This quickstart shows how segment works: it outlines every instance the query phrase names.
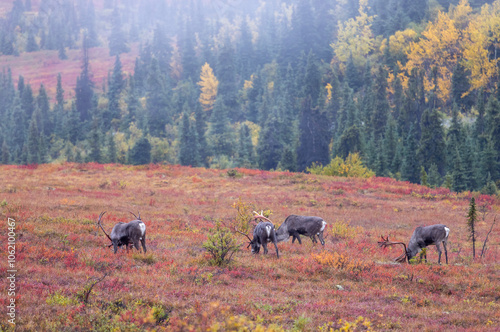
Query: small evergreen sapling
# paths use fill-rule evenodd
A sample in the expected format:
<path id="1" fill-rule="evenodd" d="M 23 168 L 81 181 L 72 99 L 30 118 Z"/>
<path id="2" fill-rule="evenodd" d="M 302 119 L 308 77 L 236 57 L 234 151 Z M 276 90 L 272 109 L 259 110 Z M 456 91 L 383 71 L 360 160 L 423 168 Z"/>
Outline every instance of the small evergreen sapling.
<path id="1" fill-rule="evenodd" d="M 477 217 L 477 212 L 476 208 L 475 199 L 476 198 L 472 197 L 470 202 L 468 215 L 467 216 L 467 221 L 468 229 L 470 234 L 468 239 L 472 239 L 473 259 L 475 259 L 475 251 L 476 233 L 475 229 Z"/>

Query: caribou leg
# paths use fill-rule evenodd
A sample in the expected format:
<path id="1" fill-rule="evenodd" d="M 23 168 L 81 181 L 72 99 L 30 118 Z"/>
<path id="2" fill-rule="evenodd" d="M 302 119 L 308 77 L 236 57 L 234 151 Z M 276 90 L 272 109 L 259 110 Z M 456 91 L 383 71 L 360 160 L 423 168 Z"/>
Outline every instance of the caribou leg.
<path id="1" fill-rule="evenodd" d="M 264 249 L 264 254 L 267 254 L 268 253 L 267 244 L 265 241 L 263 244 L 262 242 L 262 245 Z"/>
<path id="2" fill-rule="evenodd" d="M 441 242 L 443 243 L 444 250 L 445 252 L 446 264 L 448 264 L 448 259 L 447 252 L 446 241 Z"/>
<path id="3" fill-rule="evenodd" d="M 436 248 L 438 252 L 438 264 L 441 264 L 440 259 L 441 261 L 441 256 L 442 252 L 440 246 L 440 244 L 438 243 L 436 243 Z"/>
<path id="4" fill-rule="evenodd" d="M 323 246 L 325 245 L 325 242 L 323 236 L 323 231 L 322 231 L 318 233 L 318 237 L 320 241 Z"/>
<path id="5" fill-rule="evenodd" d="M 141 241 L 142 247 L 144 251 L 145 254 L 147 250 L 146 249 L 145 238 L 145 234 L 144 234 L 140 241 Z"/>

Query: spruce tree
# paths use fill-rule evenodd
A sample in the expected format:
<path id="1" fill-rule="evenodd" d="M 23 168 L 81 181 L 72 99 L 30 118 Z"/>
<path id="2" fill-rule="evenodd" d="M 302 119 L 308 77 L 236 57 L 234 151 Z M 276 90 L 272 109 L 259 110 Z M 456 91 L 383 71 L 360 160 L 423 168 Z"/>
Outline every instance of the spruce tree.
<path id="1" fill-rule="evenodd" d="M 260 134 L 257 148 L 259 168 L 267 170 L 276 169 L 280 160 L 282 149 L 283 151 L 283 144 L 280 133 L 277 129 L 281 127 L 275 108 L 269 116 L 262 129 Z"/>
<path id="2" fill-rule="evenodd" d="M 196 152 L 195 150 L 195 146 L 193 146 L 193 133 L 191 130 L 191 126 L 189 117 L 186 108 L 182 116 L 182 121 L 180 131 L 179 161 L 181 165 L 186 165 L 196 166 L 194 156 Z"/>
<path id="3" fill-rule="evenodd" d="M 231 114 L 227 114 L 228 118 L 234 121 L 240 120 L 240 116 L 239 107 L 237 101 L 237 87 L 236 70 L 234 60 L 234 51 L 229 40 L 226 40 L 218 56 L 216 70 L 217 78 L 219 81 L 218 92 L 218 96 L 224 104 L 225 107 L 231 110 Z"/>
<path id="4" fill-rule="evenodd" d="M 465 175 L 465 166 L 463 163 L 461 155 L 458 147 L 455 147 L 455 154 L 453 167 L 452 172 L 452 190 L 457 192 L 461 192 L 467 190 L 467 183 Z"/>
<path id="5" fill-rule="evenodd" d="M 36 118 L 37 117 L 33 116 L 30 122 L 28 133 L 26 146 L 27 148 L 27 164 L 40 164 L 40 135 L 37 124 Z"/>
<path id="6" fill-rule="evenodd" d="M 151 135 L 161 137 L 165 135 L 165 126 L 169 121 L 169 109 L 166 91 L 166 85 L 165 78 L 161 72 L 159 66 L 157 59 L 153 57 L 148 71 L 147 80 L 146 104 L 148 125 Z"/>
<path id="7" fill-rule="evenodd" d="M 395 167 L 394 161 L 398 147 L 398 141 L 399 139 L 397 131 L 397 125 L 395 120 L 390 115 L 384 132 L 384 137 L 382 145 L 383 163 L 385 165 L 385 169 L 383 175 L 389 175 L 389 173 L 395 174 L 398 170 L 398 167 Z"/>
<path id="8" fill-rule="evenodd" d="M 245 123 L 240 126 L 239 135 L 239 143 L 237 157 L 237 164 L 241 167 L 247 168 L 251 168 L 255 167 L 255 158 L 251 135 L 249 127 Z"/>
<path id="9" fill-rule="evenodd" d="M 465 135 L 463 131 L 463 127 L 459 115 L 458 108 L 455 104 L 452 110 L 452 117 L 450 126 L 447 133 L 446 151 L 446 155 L 447 167 L 448 173 L 454 169 L 457 156 L 457 152 L 465 142 Z"/>
<path id="10" fill-rule="evenodd" d="M 117 161 L 117 150 L 115 141 L 113 133 L 111 133 L 108 135 L 107 146 L 107 161 L 110 163 L 116 163 Z"/>
<path id="11" fill-rule="evenodd" d="M 135 165 L 142 165 L 150 163 L 151 159 L 151 145 L 147 137 L 142 136 L 136 143 L 129 151 L 129 156 L 128 160 L 130 164 Z"/>
<path id="12" fill-rule="evenodd" d="M 335 155 L 340 157 L 344 159 L 351 153 L 358 153 L 363 154 L 364 150 L 364 141 L 362 137 L 362 133 L 357 125 L 353 125 L 346 130 L 344 132 L 340 137 L 336 145 L 335 151 Z"/>
<path id="13" fill-rule="evenodd" d="M 114 67 L 109 85 L 108 94 L 108 109 L 104 112 L 103 117 L 103 128 L 110 128 L 111 124 L 116 121 L 120 119 L 121 115 L 120 102 L 121 93 L 125 86 L 125 81 L 123 77 L 122 66 L 119 55 L 116 55 L 115 60 Z"/>
<path id="14" fill-rule="evenodd" d="M 115 56 L 120 54 L 129 52 L 129 47 L 127 46 L 127 42 L 125 34 L 122 29 L 122 24 L 119 10 L 117 6 L 116 6 L 113 11 L 111 22 L 111 33 L 109 37 L 109 56 Z"/>
<path id="15" fill-rule="evenodd" d="M 385 130 L 388 119 L 389 109 L 389 104 L 387 98 L 387 73 L 384 68 L 380 66 L 377 74 L 375 80 L 375 87 L 374 85 L 375 93 L 374 112 L 371 120 L 371 124 L 373 129 L 374 137 L 375 142 L 380 142 L 383 137 L 384 130 Z"/>
<path id="16" fill-rule="evenodd" d="M 330 131 L 326 113 L 318 106 L 314 107 L 310 95 L 309 95 L 303 100 L 301 113 L 299 121 L 299 143 L 297 151 L 297 170 L 303 171 L 313 163 L 325 165 L 329 164 L 329 153 Z"/>
<path id="17" fill-rule="evenodd" d="M 206 138 L 206 126 L 205 115 L 200 105 L 198 103 L 195 107 L 195 124 L 196 136 L 198 140 L 199 151 L 200 163 L 201 166 L 207 166 L 207 158 L 209 154 L 209 150 Z"/>
<path id="18" fill-rule="evenodd" d="M 429 170 L 432 164 L 436 165 L 440 174 L 444 174 L 445 164 L 445 149 L 446 147 L 444 130 L 443 130 L 441 117 L 439 113 L 436 109 L 426 109 L 423 114 L 421 120 L 422 136 L 421 134 L 420 143 L 417 152 L 417 156 L 420 162 L 420 164 L 424 166 L 426 170 Z"/>
<path id="19" fill-rule="evenodd" d="M 93 92 L 94 84 L 91 79 L 89 59 L 89 52 L 90 42 L 88 37 L 84 34 L 83 45 L 83 61 L 82 70 L 80 75 L 77 79 L 75 91 L 76 108 L 80 116 L 80 120 L 84 123 L 90 121 L 91 118 L 90 111 L 92 107 Z"/>
<path id="20" fill-rule="evenodd" d="M 284 170 L 292 172 L 295 172 L 297 168 L 297 160 L 296 155 L 293 149 L 289 146 L 285 146 L 285 147 L 281 156 L 281 159 L 279 163 L 278 167 Z"/>
<path id="21" fill-rule="evenodd" d="M 409 181 L 412 183 L 419 183 L 420 177 L 420 166 L 416 157 L 417 145 L 417 140 L 415 136 L 415 131 L 412 125 L 408 134 L 406 138 L 405 143 L 403 150 L 403 158 L 401 168 L 401 176 L 403 180 Z"/>
<path id="22" fill-rule="evenodd" d="M 473 259 L 475 259 L 475 253 L 476 231 L 477 213 L 475 199 L 476 198 L 472 197 L 470 202 L 469 209 L 467 217 L 467 225 L 469 233 L 469 239 L 472 241 Z"/>
<path id="23" fill-rule="evenodd" d="M 229 121 L 228 108 L 224 103 L 222 97 L 217 97 L 210 120 L 211 124 L 209 132 L 209 135 L 211 150 L 214 156 L 219 157 L 223 155 L 230 157 L 233 155 L 233 133 Z"/>
<path id="24" fill-rule="evenodd" d="M 3 164 L 5 165 L 10 163 L 10 153 L 9 148 L 5 139 L 4 139 L 2 143 L 1 152 L 1 164 Z"/>
<path id="25" fill-rule="evenodd" d="M 442 182 L 441 176 L 438 170 L 438 168 L 436 164 L 431 164 L 429 168 L 428 177 L 428 182 L 431 187 L 434 188 L 438 187 Z"/>
<path id="26" fill-rule="evenodd" d="M 100 120 L 96 117 L 94 117 L 92 125 L 91 130 L 89 134 L 89 139 L 88 137 L 90 147 L 90 151 L 87 157 L 87 161 L 92 162 L 102 163 L 101 143 L 101 139 L 99 122 Z"/>
<path id="27" fill-rule="evenodd" d="M 458 61 L 454 69 L 451 80 L 451 95 L 452 101 L 458 105 L 460 110 L 469 110 L 473 103 L 473 100 L 470 93 L 463 97 L 463 95 L 468 92 L 470 88 L 469 79 L 466 70 L 460 61 Z"/>

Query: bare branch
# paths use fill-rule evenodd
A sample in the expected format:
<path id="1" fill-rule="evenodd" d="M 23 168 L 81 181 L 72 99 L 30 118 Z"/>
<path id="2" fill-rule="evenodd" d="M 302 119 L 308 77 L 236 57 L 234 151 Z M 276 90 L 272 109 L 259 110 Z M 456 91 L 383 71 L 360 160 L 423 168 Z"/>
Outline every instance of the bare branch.
<path id="1" fill-rule="evenodd" d="M 486 244 L 489 236 L 492 231 L 493 228 L 496 222 L 496 216 L 497 218 L 496 214 L 495 217 L 489 231 L 486 236 L 484 241 L 480 257 L 482 258 L 485 252 L 486 248 Z"/>

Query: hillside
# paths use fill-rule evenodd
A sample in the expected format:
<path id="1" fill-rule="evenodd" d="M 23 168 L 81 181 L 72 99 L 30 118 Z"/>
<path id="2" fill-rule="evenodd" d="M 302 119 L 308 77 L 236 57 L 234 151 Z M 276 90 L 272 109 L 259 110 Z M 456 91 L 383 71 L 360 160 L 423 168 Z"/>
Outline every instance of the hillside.
<path id="1" fill-rule="evenodd" d="M 75 95 L 75 90 L 77 78 L 81 72 L 83 54 L 81 50 L 67 50 L 68 59 L 62 60 L 58 58 L 58 51 L 43 51 L 27 53 L 23 53 L 17 56 L 0 56 L 0 67 L 4 72 L 10 69 L 14 80 L 14 84 L 18 84 L 19 75 L 23 77 L 26 83 L 34 87 L 39 87 L 43 84 L 52 103 L 55 101 L 57 82 L 57 75 L 61 74 L 62 84 L 66 93 L 67 98 L 72 99 Z M 90 68 L 92 72 L 92 79 L 96 86 L 106 86 L 109 74 L 116 57 L 109 56 L 109 49 L 102 47 L 97 47 L 89 50 L 90 64 Z M 122 67 L 124 75 L 132 75 L 134 70 L 134 63 L 138 53 L 137 47 L 135 44 L 130 52 L 121 56 Z"/>
<path id="2" fill-rule="evenodd" d="M 326 331 L 327 327 L 338 328 L 357 322 L 350 330 L 414 330 L 492 331 L 500 329 L 500 265 L 500 235 L 498 224 L 490 235 L 485 256 L 472 262 L 472 250 L 466 226 L 470 195 L 452 193 L 447 189 L 434 189 L 386 178 L 360 179 L 318 176 L 298 173 L 238 169 L 234 172 L 201 168 L 156 165 L 130 166 L 64 163 L 33 166 L 0 165 L 0 208 L 2 219 L 16 219 L 16 279 L 17 331 L 42 330 L 140 330 L 199 331 L 211 328 L 215 331 L 229 331 L 244 326 L 255 328 L 260 325 L 274 331 L 284 330 Z M 309 239 L 303 238 L 303 244 L 279 243 L 280 259 L 271 248 L 268 256 L 251 254 L 242 235 L 235 235 L 242 246 L 227 268 L 207 265 L 208 256 L 202 245 L 217 220 L 229 223 L 237 217 L 237 211 L 233 206 L 238 200 L 259 210 L 271 210 L 271 218 L 277 227 L 289 214 L 318 215 L 328 221 L 325 246 L 313 245 Z M 437 254 L 433 247 L 428 250 L 428 264 L 391 264 L 392 259 L 401 253 L 399 248 L 381 250 L 377 245 L 380 235 L 387 235 L 394 240 L 408 241 L 414 227 L 443 222 L 451 229 L 448 248 L 449 265 L 437 265 Z M 102 222 L 108 233 L 116 222 L 133 220 L 129 212 L 140 213 L 147 227 L 147 254 L 121 250 L 114 256 L 104 235 L 96 229 L 96 220 L 101 211 L 107 211 Z M 498 199 L 483 195 L 475 195 L 478 210 L 484 206 L 487 212 L 484 222 L 479 212 L 477 256 L 492 222 L 500 207 Z M 13 331 L 2 317 L 2 330 Z M 10 300 L 3 295 L 0 304 L 5 307 Z M 7 252 L 1 250 L 1 260 L 7 262 Z M 6 269 L 2 268 L 2 278 L 6 277 Z"/>

